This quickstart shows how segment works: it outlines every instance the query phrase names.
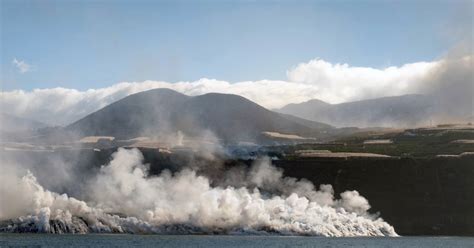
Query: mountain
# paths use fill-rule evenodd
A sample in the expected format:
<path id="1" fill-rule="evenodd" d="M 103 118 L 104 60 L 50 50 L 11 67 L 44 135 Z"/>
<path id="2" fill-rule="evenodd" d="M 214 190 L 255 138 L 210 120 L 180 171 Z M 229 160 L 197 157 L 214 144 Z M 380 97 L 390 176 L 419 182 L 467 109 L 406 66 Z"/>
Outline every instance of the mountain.
<path id="1" fill-rule="evenodd" d="M 291 115 L 310 120 L 323 122 L 332 125 L 340 127 L 352 126 L 363 127 L 373 127 L 377 126 L 384 127 L 401 127 L 422 125 L 426 125 L 430 124 L 430 117 L 434 111 L 434 100 L 429 96 L 416 94 L 380 98 L 337 104 L 330 104 L 316 99 L 298 104 L 289 104 L 280 109 L 276 110 L 278 112 Z"/>
<path id="2" fill-rule="evenodd" d="M 128 96 L 101 109 L 67 126 L 66 130 L 74 132 L 84 136 L 112 136 L 122 139 L 126 139 L 141 136 L 157 136 L 176 133 L 180 131 L 189 136 L 199 136 L 206 135 L 209 131 L 218 138 L 227 142 L 234 142 L 243 141 L 258 142 L 262 135 L 266 131 L 314 137 L 331 127 L 325 124 L 298 119 L 270 111 L 245 98 L 236 95 L 212 93 L 192 97 L 167 89 L 155 89 Z"/>
<path id="3" fill-rule="evenodd" d="M 295 122 L 308 127 L 321 130 L 332 130 L 334 129 L 331 125 L 320 122 L 312 121 L 298 117 L 297 117 L 293 115 L 280 113 L 280 115 L 287 119 Z"/>
<path id="4" fill-rule="evenodd" d="M 0 129 L 3 130 L 7 130 L 11 132 L 28 131 L 30 131 L 45 127 L 46 127 L 46 124 L 33 120 L 19 117 L 9 114 L 4 113 L 0 113 Z"/>
<path id="5" fill-rule="evenodd" d="M 32 135 L 32 133 L 42 128 L 45 128 L 47 125 L 38 121 L 33 120 L 29 119 L 23 118 L 9 114 L 4 113 L 0 113 L 0 140 L 7 141 L 14 140 L 21 137 Z"/>

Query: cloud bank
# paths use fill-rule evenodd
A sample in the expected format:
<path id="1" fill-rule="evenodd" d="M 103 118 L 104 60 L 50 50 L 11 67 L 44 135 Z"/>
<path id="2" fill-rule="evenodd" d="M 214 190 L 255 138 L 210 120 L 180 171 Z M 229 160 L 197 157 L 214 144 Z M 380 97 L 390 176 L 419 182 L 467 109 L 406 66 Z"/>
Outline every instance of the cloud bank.
<path id="1" fill-rule="evenodd" d="M 397 95 L 411 93 L 410 90 L 440 64 L 440 61 L 428 62 L 421 62 L 406 64 L 399 67 L 393 66 L 381 69 L 366 67 L 352 67 L 347 64 L 332 64 L 320 59 L 316 59 L 308 62 L 300 64 L 286 73 L 289 81 L 298 83 L 307 84 L 317 87 L 320 95 L 325 96 L 323 100 L 332 103 L 338 103 L 350 100 L 357 100 L 384 96 L 389 95 Z"/>
<path id="2" fill-rule="evenodd" d="M 379 97 L 399 95 L 413 93 L 431 93 L 432 85 L 442 85 L 449 82 L 439 82 L 445 79 L 444 74 L 452 75 L 456 70 L 461 70 L 465 76 L 458 81 L 472 78 L 472 57 L 470 53 L 462 57 L 461 62 L 451 63 L 460 59 L 446 58 L 430 62 L 419 62 L 407 64 L 397 67 L 393 66 L 380 69 L 368 67 L 356 67 L 345 64 L 333 64 L 321 59 L 312 60 L 306 63 L 302 63 L 287 71 L 287 80 L 270 80 L 246 81 L 233 83 L 213 79 L 203 78 L 193 82 L 184 81 L 172 83 L 163 81 L 123 82 L 107 87 L 82 91 L 64 88 L 36 89 L 31 91 L 17 90 L 2 92 L 0 99 L 2 111 L 18 116 L 36 120 L 55 125 L 65 125 L 74 121 L 128 95 L 156 88 L 169 88 L 188 95 L 198 95 L 211 92 L 235 94 L 245 97 L 267 108 L 278 108 L 290 103 L 298 103 L 313 99 L 318 99 L 331 103 L 335 103 Z M 472 81 L 462 83 L 467 86 L 472 85 Z M 467 91 L 468 96 L 472 100 L 472 92 Z"/>

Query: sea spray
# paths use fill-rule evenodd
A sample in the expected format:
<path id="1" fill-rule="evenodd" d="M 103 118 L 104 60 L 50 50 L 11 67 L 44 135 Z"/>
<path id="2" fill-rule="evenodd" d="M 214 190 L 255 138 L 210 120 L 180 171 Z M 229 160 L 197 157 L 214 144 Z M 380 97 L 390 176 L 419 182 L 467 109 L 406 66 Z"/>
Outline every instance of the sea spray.
<path id="1" fill-rule="evenodd" d="M 21 205 L 25 212 L 21 217 L 6 219 L 1 215 L 0 231 L 9 232 L 85 233 L 96 232 L 140 233 L 145 234 L 234 234 L 238 233 L 257 234 L 349 236 L 397 236 L 394 228 L 380 218 L 370 215 L 367 211 L 370 207 L 367 200 L 354 191 L 347 191 L 341 194 L 341 199 L 335 199 L 331 185 L 322 185 L 318 191 L 309 181 L 283 177 L 282 172 L 271 165 L 269 159 L 256 162 L 245 176 L 244 186 L 227 185 L 213 186 L 209 179 L 190 169 L 184 169 L 174 174 L 165 170 L 158 176 L 148 176 L 148 166 L 144 164 L 142 155 L 138 149 L 119 149 L 109 164 L 102 167 L 98 176 L 90 185 L 88 194 L 90 199 L 87 203 L 77 199 L 49 191 L 40 186 L 35 178 L 30 172 L 18 180 L 17 184 L 23 195 Z M 4 208 L 0 213 L 8 213 Z"/>

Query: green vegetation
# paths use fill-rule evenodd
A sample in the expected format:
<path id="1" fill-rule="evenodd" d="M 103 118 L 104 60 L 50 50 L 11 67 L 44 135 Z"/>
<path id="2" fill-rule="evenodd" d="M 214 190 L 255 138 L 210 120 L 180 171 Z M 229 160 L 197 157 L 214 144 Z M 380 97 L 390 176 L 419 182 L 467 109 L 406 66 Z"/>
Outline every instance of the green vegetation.
<path id="1" fill-rule="evenodd" d="M 361 133 L 340 139 L 332 143 L 314 144 L 302 144 L 271 148 L 287 155 L 290 160 L 296 150 L 329 150 L 332 152 L 355 152 L 383 154 L 393 156 L 427 158 L 442 154 L 458 155 L 464 152 L 474 152 L 474 143 L 455 143 L 452 141 L 461 140 L 474 140 L 474 129 L 446 129 L 439 128 L 437 129 L 411 129 L 398 132 L 373 134 L 375 133 Z M 386 144 L 364 144 L 365 140 L 389 139 L 394 143 Z"/>

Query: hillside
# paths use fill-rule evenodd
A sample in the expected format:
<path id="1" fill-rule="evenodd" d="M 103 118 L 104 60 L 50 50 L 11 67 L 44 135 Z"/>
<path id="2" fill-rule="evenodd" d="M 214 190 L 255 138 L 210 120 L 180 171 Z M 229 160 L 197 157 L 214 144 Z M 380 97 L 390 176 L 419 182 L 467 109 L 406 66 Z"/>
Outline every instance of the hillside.
<path id="1" fill-rule="evenodd" d="M 21 137 L 26 137 L 31 135 L 38 130 L 47 126 L 47 125 L 41 122 L 29 119 L 23 118 L 9 114 L 4 113 L 0 113 L 0 140 L 4 141 L 8 141 L 17 139 Z"/>
<path id="2" fill-rule="evenodd" d="M 373 127 L 377 126 L 384 127 L 401 127 L 421 125 L 426 125 L 430 124 L 430 117 L 434 110 L 433 100 L 429 96 L 412 94 L 414 95 L 406 95 L 380 98 L 337 104 L 330 104 L 316 99 L 298 104 L 289 104 L 280 109 L 276 110 L 278 112 L 291 115 L 310 120 L 323 122 L 332 125 L 340 127 L 350 126 L 365 127 Z"/>
<path id="3" fill-rule="evenodd" d="M 84 136 L 96 135 L 107 136 L 112 136 L 123 139 L 141 136 L 157 136 L 171 134 L 180 131 L 189 136 L 199 136 L 212 134 L 227 142 L 247 141 L 259 143 L 262 132 L 268 131 L 305 136 L 315 137 L 331 127 L 325 124 L 298 119 L 299 121 L 277 113 L 268 110 L 245 98 L 235 95 L 212 93 L 192 97 L 167 89 L 155 89 L 148 91 L 134 94 L 109 105 L 67 126 L 66 130 L 74 132 Z"/>

